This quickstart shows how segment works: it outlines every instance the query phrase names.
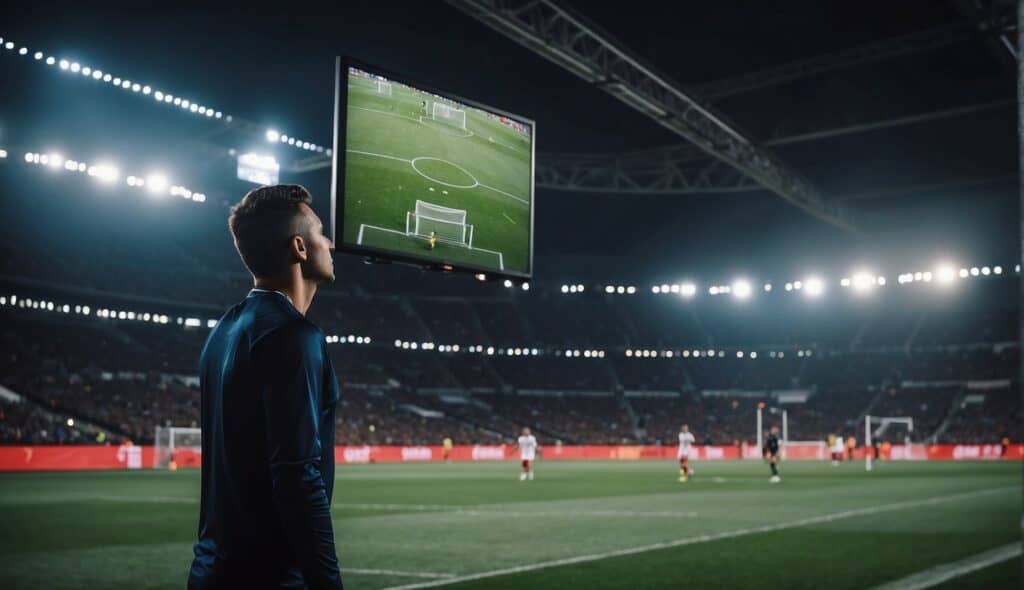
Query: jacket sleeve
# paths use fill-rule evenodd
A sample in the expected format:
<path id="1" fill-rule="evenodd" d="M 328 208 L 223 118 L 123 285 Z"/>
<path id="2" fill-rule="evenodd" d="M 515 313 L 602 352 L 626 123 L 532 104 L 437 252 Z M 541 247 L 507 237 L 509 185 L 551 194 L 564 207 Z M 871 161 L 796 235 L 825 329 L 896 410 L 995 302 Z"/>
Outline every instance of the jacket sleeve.
<path id="1" fill-rule="evenodd" d="M 324 365 L 322 335 L 311 326 L 296 323 L 284 326 L 258 340 L 253 348 L 253 359 L 262 370 L 263 380 L 261 391 L 266 429 L 268 461 L 272 483 L 272 496 L 288 542 L 299 564 L 307 586 L 312 590 L 341 589 L 342 585 L 335 547 L 329 502 L 323 477 L 318 467 L 323 452 L 334 452 L 320 447 L 319 416 Z"/>

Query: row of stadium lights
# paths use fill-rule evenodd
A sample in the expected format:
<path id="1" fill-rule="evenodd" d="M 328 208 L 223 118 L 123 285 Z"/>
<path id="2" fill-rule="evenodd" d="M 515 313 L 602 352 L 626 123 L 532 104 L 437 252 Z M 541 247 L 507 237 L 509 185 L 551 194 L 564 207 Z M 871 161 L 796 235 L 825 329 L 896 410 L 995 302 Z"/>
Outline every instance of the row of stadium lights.
<path id="1" fill-rule="evenodd" d="M 561 349 L 547 350 L 534 347 L 500 347 L 480 345 L 462 346 L 458 344 L 437 344 L 433 342 L 419 342 L 396 339 L 393 346 L 397 349 L 419 351 L 435 351 L 441 353 L 459 353 L 514 357 L 525 356 L 548 356 L 570 358 L 603 359 L 607 353 L 602 349 Z M 86 305 L 57 304 L 50 300 L 29 298 L 12 294 L 0 297 L 0 307 L 7 306 L 58 313 L 97 317 L 101 319 L 148 323 L 163 325 L 172 324 L 172 317 L 164 314 L 107 308 L 93 309 Z M 629 358 L 726 358 L 727 350 L 715 350 L 685 349 L 680 351 L 648 349 L 626 349 L 623 355 Z M 347 344 L 368 345 L 373 343 L 371 337 L 352 334 L 345 336 L 333 334 L 325 336 L 325 341 L 330 344 Z M 200 318 L 175 317 L 173 323 L 184 328 L 201 328 L 205 323 Z M 759 352 L 738 350 L 734 353 L 736 358 L 758 359 Z M 769 358 L 785 359 L 786 352 L 772 350 L 767 353 Z M 796 351 L 797 358 L 812 357 L 813 351 L 809 349 L 800 349 Z M 205 326 L 210 329 L 216 327 L 217 319 L 206 319 Z"/>
<path id="2" fill-rule="evenodd" d="M 24 161 L 30 164 L 44 166 L 54 170 L 61 170 L 77 173 L 83 173 L 105 183 L 113 183 L 120 180 L 120 173 L 117 167 L 105 163 L 91 164 L 71 159 L 65 159 L 60 153 L 53 153 L 25 152 Z M 152 173 L 145 176 L 127 176 L 125 182 L 129 187 L 144 188 L 150 193 L 156 196 L 179 196 L 187 200 L 200 203 L 206 202 L 207 196 L 203 193 L 194 191 L 182 186 L 170 184 L 165 174 L 161 173 Z M 5 150 L 0 158 L 6 158 Z"/>
<path id="3" fill-rule="evenodd" d="M 1004 270 L 1001 266 L 963 267 L 958 270 L 952 265 L 940 265 L 933 271 L 919 271 L 900 274 L 897 281 L 900 285 L 918 282 L 945 284 L 949 285 L 959 279 L 967 279 L 982 276 L 998 276 L 1003 274 Z M 866 294 L 887 284 L 887 277 L 867 272 L 858 272 L 850 276 L 841 278 L 839 282 L 840 287 L 860 293 Z M 787 292 L 800 292 L 809 297 L 818 297 L 826 291 L 826 281 L 821 278 L 812 276 L 804 279 L 785 283 L 783 288 Z M 748 281 L 741 279 L 727 285 L 712 285 L 707 289 L 710 296 L 731 295 L 738 299 L 747 299 L 753 295 L 754 289 Z M 654 285 L 651 289 L 652 294 L 676 294 L 686 298 L 695 297 L 698 288 L 692 283 Z M 616 287 L 608 285 L 604 291 L 609 294 L 634 294 L 633 288 Z M 765 283 L 762 290 L 767 293 L 773 292 L 773 283 Z M 1021 268 L 1019 264 L 1015 266 L 1015 272 L 1020 273 Z"/>
<path id="4" fill-rule="evenodd" d="M 57 304 L 50 300 L 21 297 L 15 294 L 0 296 L 0 307 L 8 306 L 50 312 L 88 316 L 92 316 L 103 319 L 150 323 L 162 325 L 167 325 L 172 323 L 172 317 L 165 314 L 108 308 L 98 308 L 94 310 L 88 305 Z M 343 344 L 372 344 L 371 337 L 351 334 L 346 336 L 332 335 L 325 336 L 326 343 Z M 199 318 L 185 317 L 175 317 L 173 322 L 177 325 L 187 328 L 198 328 L 204 325 L 210 329 L 214 328 L 219 320 L 208 318 L 205 322 Z"/>
<path id="5" fill-rule="evenodd" d="M 685 349 L 680 351 L 668 350 L 638 349 L 628 349 L 624 352 L 626 357 L 637 358 L 726 358 L 728 351 L 711 349 L 706 350 L 692 349 Z M 759 353 L 755 351 L 736 350 L 735 357 L 739 359 L 748 358 L 753 360 L 758 358 Z M 798 349 L 795 354 L 799 358 L 812 357 L 813 351 L 809 349 Z M 768 358 L 785 359 L 785 351 L 768 351 Z"/>
<path id="6" fill-rule="evenodd" d="M 48 66 L 56 66 L 62 71 L 80 75 L 85 78 L 106 83 L 129 92 L 153 97 L 156 102 L 176 106 L 186 112 L 212 119 L 223 120 L 228 123 L 233 122 L 233 117 L 215 109 L 164 91 L 128 79 L 115 76 L 98 68 L 94 68 L 75 61 L 58 58 L 40 51 L 34 51 L 31 56 L 35 61 Z M 317 153 L 325 153 L 329 156 L 332 152 L 324 146 L 281 133 L 274 129 L 269 129 L 264 133 L 268 142 L 279 143 Z M 15 52 L 20 56 L 28 57 L 30 49 L 24 46 L 19 47 L 12 41 L 0 37 L 0 46 L 10 52 Z"/>
<path id="7" fill-rule="evenodd" d="M 126 78 L 115 76 L 108 72 L 65 59 L 58 59 L 53 56 L 47 56 L 41 51 L 35 51 L 32 56 L 34 60 L 49 66 L 56 66 L 62 71 L 79 74 L 86 78 L 110 84 L 114 87 L 134 93 L 151 96 L 158 102 L 172 104 L 187 112 L 210 118 L 224 119 L 228 122 L 232 122 L 232 117 L 212 108 L 197 103 L 159 90 L 154 90 L 151 86 L 138 83 Z M 23 46 L 17 49 L 17 54 L 21 56 L 27 56 L 30 52 L 27 47 Z M 13 51 L 16 47 L 14 43 L 8 40 L 2 44 L 6 50 Z"/>

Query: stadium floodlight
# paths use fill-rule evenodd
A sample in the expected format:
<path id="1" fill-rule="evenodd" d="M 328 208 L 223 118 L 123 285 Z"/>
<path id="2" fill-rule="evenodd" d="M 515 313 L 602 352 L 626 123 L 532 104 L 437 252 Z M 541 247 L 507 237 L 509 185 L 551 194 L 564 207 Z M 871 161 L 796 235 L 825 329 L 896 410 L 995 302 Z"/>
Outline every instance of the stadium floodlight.
<path id="1" fill-rule="evenodd" d="M 616 293 L 619 294 L 624 294 L 626 290 L 624 286 L 617 286 L 616 289 Z"/>
<path id="2" fill-rule="evenodd" d="M 739 358 L 743 358 L 744 356 L 744 352 L 742 351 L 737 351 L 736 353 L 736 357 Z"/>
<path id="3" fill-rule="evenodd" d="M 763 287 L 764 291 L 767 292 L 771 292 L 772 290 L 772 284 L 770 283 L 765 283 Z"/>
<path id="4" fill-rule="evenodd" d="M 629 286 L 626 290 L 627 294 L 635 294 L 636 292 L 636 287 L 634 286 Z"/>
<path id="5" fill-rule="evenodd" d="M 43 53 L 39 51 L 36 51 L 33 56 L 35 60 L 41 60 L 43 57 Z"/>
<path id="6" fill-rule="evenodd" d="M 1003 271 L 1002 267 L 1000 266 L 996 266 L 991 270 L 993 270 L 993 274 L 997 275 L 1001 275 Z"/>
<path id="7" fill-rule="evenodd" d="M 508 279 L 506 279 L 503 283 L 504 287 L 509 288 L 511 288 L 513 285 L 512 281 Z"/>
<path id="8" fill-rule="evenodd" d="M 158 195 L 166 193 L 169 185 L 166 175 L 159 173 L 154 173 L 146 176 L 145 184 L 150 193 Z"/>
<path id="9" fill-rule="evenodd" d="M 77 62 L 72 62 L 70 67 L 70 71 L 77 73 L 80 71 L 81 67 L 79 63 Z"/>
<path id="10" fill-rule="evenodd" d="M 48 58 L 47 56 L 45 63 L 48 65 L 53 65 L 56 61 L 54 57 L 50 56 Z"/>
<path id="11" fill-rule="evenodd" d="M 991 273 L 991 269 L 987 266 L 985 266 L 981 268 L 981 274 L 985 276 L 987 276 Z"/>
<path id="12" fill-rule="evenodd" d="M 607 285 L 605 288 L 605 292 L 608 294 L 610 294 L 614 293 L 614 287 L 610 285 Z"/>
<path id="13" fill-rule="evenodd" d="M 732 285 L 731 289 L 733 296 L 739 299 L 745 299 L 750 297 L 752 291 L 750 283 L 745 280 L 737 280 Z"/>
<path id="14" fill-rule="evenodd" d="M 679 292 L 681 296 L 688 298 L 692 298 L 696 293 L 697 289 L 695 284 L 691 283 L 685 283 L 680 285 Z"/>
<path id="15" fill-rule="evenodd" d="M 793 290 L 793 285 L 791 282 L 787 282 L 784 286 L 785 290 L 788 292 Z"/>
<path id="16" fill-rule="evenodd" d="M 25 55 L 28 53 L 28 49 L 25 47 L 21 47 L 18 52 L 20 56 L 21 55 Z"/>
<path id="17" fill-rule="evenodd" d="M 524 291 L 528 291 L 530 288 L 530 283 L 528 282 L 523 282 L 521 286 L 522 290 Z"/>
<path id="18" fill-rule="evenodd" d="M 758 355 L 756 351 L 752 351 L 749 356 L 750 359 L 756 359 Z"/>
<path id="19" fill-rule="evenodd" d="M 708 291 L 710 295 L 718 295 L 719 293 L 719 287 L 717 286 L 711 286 Z"/>
<path id="20" fill-rule="evenodd" d="M 0 149 L 0 159 L 6 159 L 8 155 L 8 152 L 4 149 Z"/>
<path id="21" fill-rule="evenodd" d="M 875 286 L 876 282 L 874 275 L 868 272 L 861 271 L 854 274 L 852 278 L 852 284 L 854 289 L 859 292 L 867 292 Z"/>
<path id="22" fill-rule="evenodd" d="M 934 275 L 939 283 L 944 284 L 950 284 L 955 280 L 957 275 L 954 267 L 948 264 L 939 264 L 936 268 Z"/>
<path id="23" fill-rule="evenodd" d="M 657 294 L 659 294 L 661 291 L 661 287 L 657 285 L 656 285 L 652 287 L 652 293 Z"/>
<path id="24" fill-rule="evenodd" d="M 811 277 L 804 280 L 805 292 L 808 297 L 818 297 L 824 292 L 824 282 L 820 279 L 816 277 Z"/>
<path id="25" fill-rule="evenodd" d="M 561 287 L 561 291 L 563 294 L 569 292 L 569 286 L 565 284 L 564 283 Z"/>
<path id="26" fill-rule="evenodd" d="M 117 168 L 108 164 L 98 164 L 88 169 L 91 171 L 90 175 L 104 182 L 115 182 L 119 177 L 119 173 Z"/>
<path id="27" fill-rule="evenodd" d="M 577 291 L 581 293 L 584 292 L 585 288 L 586 287 L 582 284 L 577 284 L 576 287 Z"/>
<path id="28" fill-rule="evenodd" d="M 975 277 L 979 276 L 981 270 L 977 267 L 971 267 L 970 270 L 970 275 Z"/>

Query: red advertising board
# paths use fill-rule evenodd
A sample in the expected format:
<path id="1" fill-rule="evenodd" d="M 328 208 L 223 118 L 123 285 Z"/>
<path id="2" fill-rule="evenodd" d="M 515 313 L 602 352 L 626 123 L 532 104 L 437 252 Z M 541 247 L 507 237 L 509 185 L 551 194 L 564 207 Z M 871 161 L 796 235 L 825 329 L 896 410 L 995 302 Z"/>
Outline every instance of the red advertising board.
<path id="1" fill-rule="evenodd" d="M 0 471 L 89 470 L 127 470 L 153 467 L 153 446 L 0 446 Z M 999 445 L 893 445 L 882 452 L 882 459 L 898 461 L 911 460 L 1024 460 L 1024 445 L 1014 444 L 1004 448 Z M 540 460 L 675 460 L 677 448 L 672 446 L 591 445 L 587 446 L 553 445 L 541 448 Z M 336 446 L 335 459 L 338 464 L 351 464 L 443 461 L 446 457 L 442 446 Z M 447 458 L 453 461 L 493 461 L 519 458 L 514 445 L 460 445 L 452 448 Z M 740 459 L 740 448 L 732 446 L 694 446 L 689 457 L 698 461 Z M 178 468 L 198 467 L 201 461 L 197 452 L 175 456 Z M 743 458 L 760 459 L 760 448 L 749 446 L 743 449 Z M 790 460 L 813 460 L 818 454 L 809 452 L 791 455 Z M 857 448 L 853 458 L 863 459 L 865 449 Z"/>

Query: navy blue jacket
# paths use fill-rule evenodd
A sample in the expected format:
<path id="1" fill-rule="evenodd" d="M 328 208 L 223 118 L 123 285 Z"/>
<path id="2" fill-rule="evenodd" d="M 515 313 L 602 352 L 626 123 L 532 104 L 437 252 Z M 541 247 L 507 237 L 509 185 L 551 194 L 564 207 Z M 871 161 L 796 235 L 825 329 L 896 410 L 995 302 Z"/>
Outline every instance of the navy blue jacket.
<path id="1" fill-rule="evenodd" d="M 343 588 L 334 543 L 330 506 L 334 480 L 334 418 L 339 389 L 322 332 L 294 308 L 286 296 L 278 292 L 253 290 L 243 301 L 229 309 L 209 335 L 200 359 L 202 443 L 201 503 L 198 536 L 188 582 L 190 590 L 233 588 Z"/>

